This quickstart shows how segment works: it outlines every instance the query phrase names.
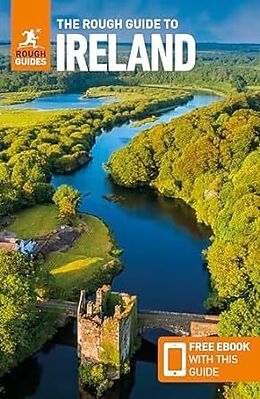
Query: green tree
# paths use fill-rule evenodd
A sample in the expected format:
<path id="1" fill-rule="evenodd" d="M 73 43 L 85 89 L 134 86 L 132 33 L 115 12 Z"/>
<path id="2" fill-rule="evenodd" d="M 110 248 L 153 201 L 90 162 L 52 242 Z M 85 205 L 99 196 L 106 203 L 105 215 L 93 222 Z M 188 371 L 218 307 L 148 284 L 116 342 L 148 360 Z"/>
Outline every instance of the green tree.
<path id="1" fill-rule="evenodd" d="M 32 327 L 37 320 L 38 312 L 36 305 L 37 269 L 34 263 L 19 252 L 0 251 L 0 334 L 1 338 L 0 343 L 0 374 L 6 371 L 18 360 L 22 358 L 23 354 L 29 352 L 29 348 L 31 344 L 32 334 Z"/>
<path id="2" fill-rule="evenodd" d="M 232 84 L 235 88 L 238 91 L 236 92 L 241 92 L 246 91 L 247 85 L 247 83 L 243 76 L 239 75 L 234 75 L 231 80 Z"/>
<path id="3" fill-rule="evenodd" d="M 224 395 L 225 399 L 258 399 L 260 396 L 260 383 L 243 383 L 239 383 L 230 385 L 225 387 Z"/>
<path id="4" fill-rule="evenodd" d="M 67 223 L 71 224 L 76 214 L 77 209 L 81 201 L 81 195 L 79 191 L 68 185 L 61 185 L 56 191 L 53 196 L 53 200 L 59 210 L 59 215 L 60 219 L 66 223 Z"/>

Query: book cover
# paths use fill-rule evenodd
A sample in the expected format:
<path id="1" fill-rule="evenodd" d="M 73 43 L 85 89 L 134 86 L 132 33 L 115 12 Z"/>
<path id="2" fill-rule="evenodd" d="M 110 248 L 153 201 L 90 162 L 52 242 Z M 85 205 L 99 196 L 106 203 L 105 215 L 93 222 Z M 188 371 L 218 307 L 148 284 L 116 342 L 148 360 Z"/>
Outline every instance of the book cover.
<path id="1" fill-rule="evenodd" d="M 259 347 L 260 324 L 259 273 L 259 211 L 260 55 L 259 2 L 255 0 L 183 1 L 133 0 L 127 3 L 117 0 L 1 0 L 0 7 L 0 398 L 15 399 L 149 399 L 260 399 Z"/>

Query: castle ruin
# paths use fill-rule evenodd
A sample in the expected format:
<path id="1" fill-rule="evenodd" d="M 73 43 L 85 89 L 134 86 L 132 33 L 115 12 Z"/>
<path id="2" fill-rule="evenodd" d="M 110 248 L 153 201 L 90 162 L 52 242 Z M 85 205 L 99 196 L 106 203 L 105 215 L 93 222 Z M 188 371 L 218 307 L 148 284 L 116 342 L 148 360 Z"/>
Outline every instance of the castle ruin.
<path id="1" fill-rule="evenodd" d="M 110 380 L 114 380 L 119 379 L 121 374 L 126 368 L 136 348 L 137 335 L 138 331 L 137 326 L 137 298 L 128 294 L 122 293 L 112 292 L 110 286 L 105 285 L 96 291 L 95 299 L 88 299 L 85 291 L 81 291 L 77 314 L 78 340 L 78 355 L 82 364 L 102 364 L 106 365 L 109 372 L 108 376 Z"/>

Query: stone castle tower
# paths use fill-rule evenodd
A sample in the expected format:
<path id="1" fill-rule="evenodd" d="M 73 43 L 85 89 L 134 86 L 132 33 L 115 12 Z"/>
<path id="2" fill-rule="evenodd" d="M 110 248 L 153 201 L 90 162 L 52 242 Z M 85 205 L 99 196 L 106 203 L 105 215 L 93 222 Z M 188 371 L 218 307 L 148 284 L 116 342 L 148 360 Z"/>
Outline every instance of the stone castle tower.
<path id="1" fill-rule="evenodd" d="M 77 317 L 78 337 L 78 356 L 83 364 L 96 364 L 101 363 L 107 365 L 109 370 L 109 378 L 113 380 L 120 378 L 121 373 L 128 363 L 134 353 L 136 347 L 137 333 L 137 298 L 124 293 L 111 292 L 110 286 L 105 285 L 96 291 L 96 296 L 94 300 L 88 300 L 85 291 L 81 291 Z"/>

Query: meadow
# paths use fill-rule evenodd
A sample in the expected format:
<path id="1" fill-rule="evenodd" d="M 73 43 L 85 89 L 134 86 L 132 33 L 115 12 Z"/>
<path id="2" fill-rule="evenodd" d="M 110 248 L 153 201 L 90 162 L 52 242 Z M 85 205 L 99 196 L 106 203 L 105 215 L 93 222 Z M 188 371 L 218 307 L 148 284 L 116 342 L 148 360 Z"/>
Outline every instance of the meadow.
<path id="1" fill-rule="evenodd" d="M 62 252 L 58 251 L 49 253 L 44 262 L 44 268 L 49 271 L 54 278 L 53 295 L 62 299 L 73 299 L 77 298 L 78 292 L 83 288 L 92 293 L 102 282 L 110 282 L 113 276 L 121 270 L 120 261 L 110 263 L 115 260 L 115 245 L 109 229 L 102 220 L 94 216 L 86 214 L 79 214 L 74 223 L 74 227 L 79 226 L 83 227 L 84 231 L 74 242 L 72 247 L 67 250 Z M 18 239 L 36 239 L 48 235 L 60 227 L 61 223 L 58 217 L 58 213 L 55 205 L 50 204 L 48 205 L 37 205 L 28 209 L 23 210 L 14 215 L 14 221 L 8 226 L 8 230 L 16 234 Z"/>

